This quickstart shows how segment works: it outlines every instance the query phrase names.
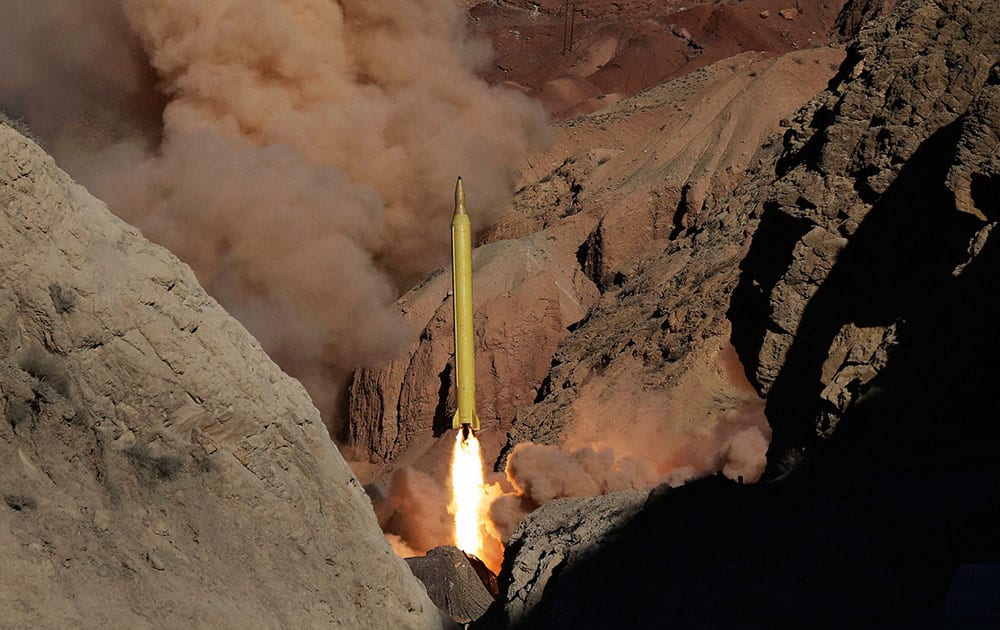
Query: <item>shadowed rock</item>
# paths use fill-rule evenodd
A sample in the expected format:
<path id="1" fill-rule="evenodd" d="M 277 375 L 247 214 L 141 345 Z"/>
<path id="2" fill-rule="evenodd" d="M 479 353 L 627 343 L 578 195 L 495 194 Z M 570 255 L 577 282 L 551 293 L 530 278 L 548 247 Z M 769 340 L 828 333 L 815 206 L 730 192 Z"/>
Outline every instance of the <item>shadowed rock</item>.
<path id="1" fill-rule="evenodd" d="M 515 627 L 528 621 L 534 608 L 541 603 L 549 581 L 560 573 L 574 571 L 578 563 L 596 550 L 612 532 L 637 514 L 648 497 L 649 492 L 632 491 L 613 493 L 593 498 L 556 500 L 544 505 L 524 520 L 507 543 L 500 583 L 502 597 L 483 620 L 482 627 L 490 628 Z"/>
<path id="2" fill-rule="evenodd" d="M 406 560 L 414 574 L 423 582 L 432 601 L 443 611 L 460 623 L 467 623 L 480 618 L 494 601 L 495 591 L 492 595 L 484 582 L 484 577 L 487 584 L 491 579 L 494 592 L 496 588 L 496 579 L 480 561 L 451 546 L 442 546 L 430 550 L 425 556 L 407 558 Z"/>
<path id="3" fill-rule="evenodd" d="M 995 322 L 1000 313 L 1000 303 L 987 287 L 996 285 L 997 238 L 991 234 L 1000 211 L 997 139 L 1000 134 L 1000 4 L 986 0 L 905 2 L 891 15 L 865 28 L 848 50 L 848 59 L 830 88 L 796 115 L 786 136 L 777 180 L 768 186 L 760 228 L 755 234 L 732 305 L 733 339 L 751 379 L 767 401 L 766 414 L 774 430 L 769 459 L 772 470 L 792 452 L 822 452 L 839 444 L 855 452 L 855 462 L 907 465 L 928 460 L 983 461 L 997 452 L 1000 430 L 995 421 L 1000 405 L 993 394 L 1000 364 Z"/>
<path id="4" fill-rule="evenodd" d="M 864 28 L 831 88 L 795 116 L 771 176 L 740 188 L 725 204 L 744 217 L 763 205 L 763 214 L 728 313 L 735 343 L 759 392 L 767 395 L 768 418 L 775 428 L 770 463 L 776 482 L 740 485 L 713 476 L 666 493 L 654 493 L 631 515 L 595 519 L 602 529 L 595 538 L 593 516 L 609 498 L 544 507 L 528 517 L 509 542 L 500 581 L 504 599 L 484 619 L 481 627 L 573 628 L 636 627 L 709 628 L 833 627 L 944 627 L 947 621 L 997 627 L 994 601 L 1000 513 L 998 355 L 1000 241 L 992 234 L 998 215 L 997 139 L 1000 135 L 1000 5 L 984 0 L 918 0 L 902 3 L 897 13 Z M 646 341 L 632 352 L 650 351 Z"/>

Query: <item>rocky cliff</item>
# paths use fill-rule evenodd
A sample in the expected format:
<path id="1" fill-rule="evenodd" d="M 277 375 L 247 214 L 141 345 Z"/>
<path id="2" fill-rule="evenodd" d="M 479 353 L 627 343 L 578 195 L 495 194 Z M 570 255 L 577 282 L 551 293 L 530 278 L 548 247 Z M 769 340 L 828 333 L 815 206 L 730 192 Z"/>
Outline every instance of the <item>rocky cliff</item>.
<path id="1" fill-rule="evenodd" d="M 601 439 L 615 432 L 628 449 L 643 440 L 629 438 L 630 424 L 654 413 L 657 424 L 710 434 L 735 416 L 752 414 L 758 399 L 746 382 L 730 348 L 729 295 L 738 282 L 738 268 L 759 215 L 758 192 L 769 184 L 778 147 L 766 138 L 778 125 L 781 111 L 795 107 L 796 97 L 827 84 L 822 79 L 839 57 L 815 58 L 796 55 L 782 57 L 743 87 L 730 80 L 727 103 L 713 112 L 710 99 L 678 104 L 682 110 L 693 109 L 689 119 L 673 132 L 646 138 L 624 154 L 643 165 L 634 171 L 611 171 L 627 180 L 624 191 L 648 181 L 650 202 L 647 206 L 633 196 L 607 208 L 579 250 L 582 265 L 602 290 L 601 298 L 558 348 L 534 405 L 520 409 L 512 424 L 507 451 L 520 441 L 554 444 L 566 441 L 566 429 L 579 426 L 585 413 L 579 399 L 595 396 L 622 404 L 618 411 L 603 410 Z M 687 126 L 698 119 L 711 120 L 704 132 L 687 140 Z M 659 142 L 669 145 L 677 141 L 685 142 L 678 156 L 663 155 Z M 639 447 L 639 451 L 658 466 L 670 464 L 669 458 Z M 654 409 L 639 409 L 635 403 L 656 396 Z M 696 72 L 684 80 L 697 85 L 704 77 Z M 669 85 L 642 95 L 651 98 Z M 593 124 L 606 125 L 599 117 Z M 672 128 L 667 122 L 659 131 Z"/>
<path id="2" fill-rule="evenodd" d="M 503 596 L 480 622 L 482 626 L 513 627 L 532 622 L 545 597 L 546 586 L 557 583 L 553 578 L 563 572 L 573 572 L 588 556 L 597 552 L 617 528 L 624 526 L 638 514 L 648 500 L 648 492 L 628 491 L 590 498 L 557 500 L 546 504 L 532 514 L 508 541 L 501 587 Z"/>
<path id="3" fill-rule="evenodd" d="M 832 85 L 791 119 L 779 152 L 760 151 L 761 171 L 705 216 L 702 255 L 719 261 L 719 271 L 675 285 L 667 311 L 685 305 L 672 296 L 690 292 L 695 312 L 716 313 L 720 302 L 729 304 L 724 319 L 752 385 L 764 398 L 774 438 L 768 453 L 771 482 L 743 485 L 714 477 L 648 496 L 641 508 L 595 524 L 587 515 L 632 504 L 615 495 L 548 506 L 529 516 L 512 536 L 500 581 L 504 596 L 482 627 L 607 627 L 622 623 L 678 627 L 940 627 L 970 618 L 997 590 L 996 572 L 968 570 L 1000 562 L 996 536 L 1000 490 L 997 372 L 998 262 L 993 226 L 1000 211 L 998 179 L 1000 11 L 995 3 L 978 0 L 912 0 L 861 31 Z M 740 232 L 725 229 L 725 217 L 733 212 L 754 235 L 735 283 L 723 245 Z M 634 342 L 635 316 L 632 329 L 599 326 L 594 329 L 630 352 L 652 354 L 650 341 Z M 651 278 L 662 278 L 677 253 L 668 248 L 645 265 Z M 634 300 L 654 294 L 640 272 L 619 295 Z M 536 549 L 560 548 L 551 572 L 526 570 L 540 561 Z M 699 297 L 696 292 L 713 276 L 721 280 Z M 962 581 L 974 573 L 982 577 L 971 587 Z M 996 624 L 995 610 L 977 621 Z M 681 337 L 664 348 L 685 347 Z M 543 418 L 526 425 L 546 427 Z"/>
<path id="4" fill-rule="evenodd" d="M 476 627 L 481 629 L 651 627 L 698 628 L 995 627 L 995 599 L 1000 551 L 994 536 L 1000 522 L 994 509 L 1000 499 L 1000 468 L 996 464 L 971 471 L 946 471 L 907 476 L 897 474 L 817 476 L 799 475 L 780 483 L 739 484 L 716 476 L 672 490 L 661 488 L 644 497 L 625 494 L 552 502 L 528 517 L 511 539 L 510 552 L 500 576 L 501 598 Z M 963 565 L 995 567 L 963 592 L 970 601 L 951 606 Z"/>
<path id="5" fill-rule="evenodd" d="M 856 36 L 864 24 L 874 19 L 890 13 L 898 3 L 898 0 L 848 0 L 843 6 L 835 21 L 841 35 L 851 37 Z"/>
<path id="6" fill-rule="evenodd" d="M 938 460 L 983 460 L 996 452 L 1000 403 L 991 393 L 998 374 L 996 320 L 1000 306 L 991 288 L 996 284 L 995 238 L 989 237 L 998 215 L 998 135 L 1000 131 L 1000 8 L 995 2 L 965 1 L 907 2 L 895 14 L 862 31 L 834 85 L 795 116 L 777 167 L 779 177 L 764 196 L 764 212 L 732 303 L 733 336 L 752 381 L 767 400 L 767 416 L 774 430 L 771 461 L 838 442 L 851 450 L 867 452 L 868 463 Z"/>
<path id="7" fill-rule="evenodd" d="M 66 175 L 32 142 L 0 123 L 0 504 L 0 603 L 3 627 L 439 627 L 442 622 L 424 590 L 382 537 L 367 497 L 334 447 L 304 389 L 271 362 L 254 339 L 201 289 L 189 268 L 118 219 Z"/>

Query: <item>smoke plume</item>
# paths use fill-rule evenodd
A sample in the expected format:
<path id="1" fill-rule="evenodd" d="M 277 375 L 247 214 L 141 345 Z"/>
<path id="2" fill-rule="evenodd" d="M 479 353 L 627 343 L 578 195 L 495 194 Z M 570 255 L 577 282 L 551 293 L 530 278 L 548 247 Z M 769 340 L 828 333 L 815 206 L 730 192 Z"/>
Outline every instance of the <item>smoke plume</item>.
<path id="1" fill-rule="evenodd" d="M 621 491 L 650 489 L 663 483 L 676 487 L 718 471 L 731 479 L 752 483 L 759 479 L 765 469 L 769 430 L 756 424 L 763 418 L 758 407 L 749 407 L 695 433 L 664 431 L 661 443 L 641 445 L 642 449 L 659 448 L 664 457 L 645 459 L 626 454 L 619 456 L 607 445 L 583 446 L 571 450 L 554 446 L 525 443 L 518 444 L 509 455 L 504 474 L 491 474 L 487 478 L 480 522 L 487 535 L 483 561 L 497 572 L 503 557 L 502 543 L 508 540 L 522 520 L 541 505 L 556 499 L 590 497 Z M 381 526 L 398 554 L 420 555 L 436 546 L 454 544 L 452 515 L 448 511 L 448 490 L 430 476 L 409 467 L 394 472 L 387 491 L 369 489 Z M 637 426 L 656 423 L 657 417 L 633 419 Z M 660 416 L 659 422 L 669 428 L 669 422 Z"/>
<path id="2" fill-rule="evenodd" d="M 660 478 L 648 463 L 629 457 L 617 459 L 610 448 L 581 447 L 569 453 L 553 446 L 524 443 L 518 445 L 507 460 L 506 476 L 513 487 L 513 493 L 493 490 L 488 512 L 494 535 L 501 540 L 507 540 L 524 517 L 542 504 L 555 499 L 596 496 L 618 491 L 652 488 L 660 482 Z"/>
<path id="3" fill-rule="evenodd" d="M 429 475 L 408 466 L 394 471 L 386 487 L 374 483 L 365 487 L 371 500 L 381 528 L 396 553 L 402 557 L 421 555 L 438 546 L 455 544 L 454 515 L 449 511 L 450 489 Z M 493 499 L 503 496 L 514 496 L 515 490 L 503 474 L 487 473 L 485 477 L 489 498 L 481 507 L 480 521 L 488 535 L 480 559 L 495 572 L 499 572 L 503 556 L 501 538 L 494 525 L 488 520 L 486 511 Z"/>
<path id="4" fill-rule="evenodd" d="M 620 456 L 626 456 L 648 463 L 660 476 L 691 466 L 700 476 L 724 469 L 731 456 L 733 461 L 729 468 L 736 480 L 741 474 L 747 481 L 757 481 L 763 469 L 766 447 L 770 437 L 770 429 L 763 412 L 763 402 L 749 384 L 731 346 L 727 343 L 718 348 L 710 346 L 690 357 L 681 379 L 668 389 L 648 387 L 626 373 L 623 378 L 596 377 L 589 381 L 574 402 L 572 420 L 562 436 L 562 446 L 569 450 L 592 444 L 606 445 Z M 740 448 L 745 441 L 750 446 Z M 764 448 L 753 449 L 762 443 Z"/>
<path id="5" fill-rule="evenodd" d="M 0 0 L 0 40 L 5 42 L 0 75 L 0 107 L 28 121 L 63 166 L 124 218 L 189 262 L 206 288 L 251 330 L 283 367 L 301 379 L 330 421 L 345 379 L 355 366 L 385 359 L 401 349 L 411 334 L 389 307 L 399 293 L 447 258 L 451 198 L 456 175 L 463 175 L 478 228 L 486 227 L 509 200 L 522 155 L 543 141 L 546 133 L 542 111 L 515 92 L 487 86 L 475 73 L 489 58 L 488 48 L 466 37 L 464 12 L 451 0 L 262 0 L 255 2 L 191 2 L 184 0 Z"/>
<path id="6" fill-rule="evenodd" d="M 651 466 L 643 462 L 627 457 L 617 460 L 612 450 L 606 448 L 599 450 L 589 447 L 580 448 L 570 453 L 566 453 L 556 447 L 526 443 L 517 446 L 508 461 L 506 472 L 517 492 L 537 504 L 560 498 L 595 496 L 612 492 L 650 487 L 658 482 L 658 478 Z"/>
<path id="7" fill-rule="evenodd" d="M 366 487 L 380 525 L 395 550 L 400 554 L 420 555 L 437 546 L 454 544 L 454 527 L 451 516 L 447 510 L 449 499 L 444 488 L 427 474 L 408 467 L 394 471 L 386 490 L 377 485 Z"/>
<path id="8" fill-rule="evenodd" d="M 645 386 L 629 371 L 618 377 L 593 376 L 573 402 L 572 420 L 562 433 L 559 446 L 519 443 L 508 456 L 504 474 L 487 474 L 480 522 L 487 537 L 483 562 L 496 571 L 502 562 L 503 544 L 526 516 L 545 503 L 558 499 L 596 496 L 618 491 L 650 489 L 663 483 L 675 487 L 718 472 L 733 480 L 755 483 L 764 472 L 770 429 L 763 413 L 763 402 L 748 382 L 733 348 L 722 338 L 717 345 L 709 344 L 690 356 L 685 375 L 668 389 Z M 448 508 L 448 490 L 429 476 L 408 470 L 395 473 L 387 492 L 372 495 L 385 532 L 399 553 L 421 553 L 437 545 L 452 544 L 453 528 Z"/>
<path id="9" fill-rule="evenodd" d="M 552 446 L 523 443 L 516 446 L 508 458 L 505 473 L 514 491 L 504 491 L 498 487 L 489 488 L 488 516 L 490 533 L 499 541 L 506 541 L 525 517 L 543 504 L 556 499 L 596 496 L 621 491 L 650 489 L 660 484 L 676 487 L 712 473 L 720 472 L 730 479 L 751 482 L 758 481 L 766 466 L 766 452 L 769 441 L 762 429 L 756 426 L 734 429 L 724 428 L 717 433 L 700 436 L 678 436 L 674 444 L 660 444 L 670 454 L 667 459 L 676 462 L 687 462 L 658 471 L 653 463 L 628 455 L 617 457 L 612 449 L 606 446 L 587 446 L 568 451 Z"/>
<path id="10" fill-rule="evenodd" d="M 633 378 L 596 377 L 589 381 L 573 404 L 573 420 L 565 430 L 559 447 L 524 443 L 517 445 L 508 457 L 505 473 L 514 491 L 490 490 L 491 503 L 488 513 L 493 535 L 505 542 L 523 518 L 543 504 L 554 499 L 595 496 L 617 491 L 646 489 L 665 483 L 673 487 L 719 472 L 733 480 L 756 482 L 764 472 L 770 429 L 763 413 L 763 404 L 747 381 L 731 346 L 725 344 L 692 357 L 689 371 L 670 391 L 646 389 Z"/>

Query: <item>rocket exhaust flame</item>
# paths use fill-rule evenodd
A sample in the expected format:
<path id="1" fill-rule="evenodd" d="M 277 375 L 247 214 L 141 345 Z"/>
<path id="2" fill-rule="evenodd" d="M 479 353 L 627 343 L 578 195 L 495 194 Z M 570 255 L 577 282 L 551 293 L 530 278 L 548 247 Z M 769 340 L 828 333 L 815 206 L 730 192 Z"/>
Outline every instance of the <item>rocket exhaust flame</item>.
<path id="1" fill-rule="evenodd" d="M 484 544 L 483 535 L 480 525 L 480 516 L 483 510 L 484 494 L 484 485 L 483 462 L 479 442 L 473 430 L 465 424 L 456 434 L 451 467 L 452 500 L 449 510 L 454 516 L 455 528 L 455 545 L 467 554 L 482 558 L 484 554 Z"/>

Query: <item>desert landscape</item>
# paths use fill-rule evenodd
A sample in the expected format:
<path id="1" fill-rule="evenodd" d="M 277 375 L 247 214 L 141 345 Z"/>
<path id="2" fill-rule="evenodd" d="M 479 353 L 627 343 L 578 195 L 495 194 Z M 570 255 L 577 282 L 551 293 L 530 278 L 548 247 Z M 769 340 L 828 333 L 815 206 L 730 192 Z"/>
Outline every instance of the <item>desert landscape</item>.
<path id="1" fill-rule="evenodd" d="M 997 243 L 991 232 L 1000 214 L 1000 6 L 991 0 L 490 0 L 271 0 L 224 3 L 136 0 L 0 1 L 0 206 L 0 499 L 0 598 L 3 628 L 395 628 L 822 627 L 991 628 L 1000 624 L 1000 353 Z M 454 231 L 466 208 L 472 227 L 470 247 Z"/>

